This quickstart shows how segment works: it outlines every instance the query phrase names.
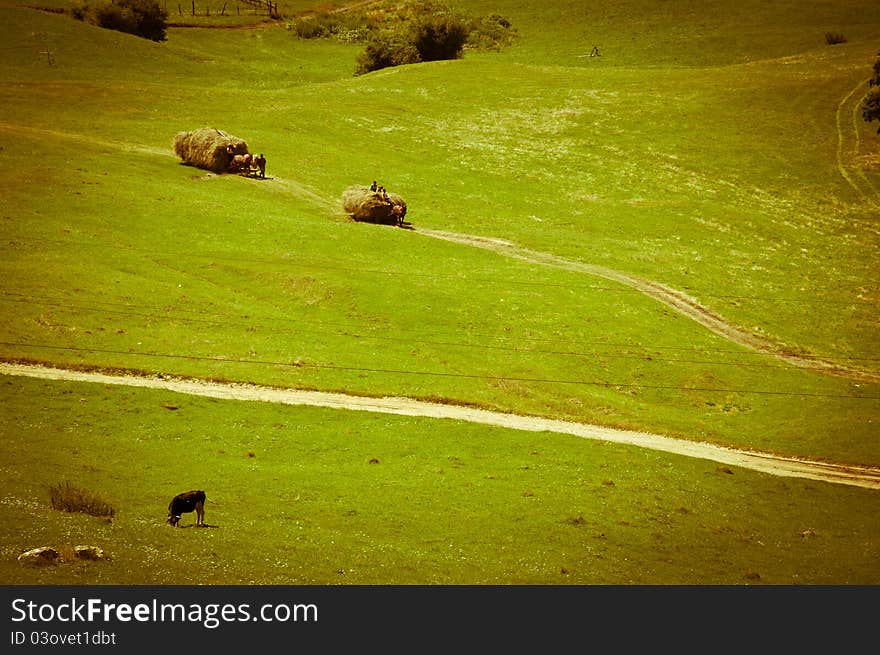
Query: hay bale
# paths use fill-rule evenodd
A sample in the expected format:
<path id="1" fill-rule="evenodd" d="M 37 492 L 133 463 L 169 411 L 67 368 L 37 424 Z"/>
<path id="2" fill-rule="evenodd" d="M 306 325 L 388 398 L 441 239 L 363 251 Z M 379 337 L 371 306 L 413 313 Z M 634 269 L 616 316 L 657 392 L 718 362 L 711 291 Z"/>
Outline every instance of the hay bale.
<path id="1" fill-rule="evenodd" d="M 400 195 L 393 193 L 388 193 L 388 201 L 380 193 L 372 191 L 366 186 L 355 185 L 347 188 L 344 192 L 342 198 L 343 209 L 356 221 L 393 225 L 397 225 L 403 222 L 407 207 L 405 202 Z"/>
<path id="2" fill-rule="evenodd" d="M 39 566 L 43 566 L 55 564 L 61 560 L 60 554 L 56 549 L 49 547 L 38 547 L 22 553 L 17 557 L 18 561 L 24 564 L 29 564 Z"/>
<path id="3" fill-rule="evenodd" d="M 187 131 L 176 133 L 174 140 L 174 151 L 179 156 L 183 163 L 217 173 L 227 172 L 233 156 L 248 154 L 248 147 L 246 141 L 214 128 L 201 128 L 194 131 Z M 229 146 L 232 146 L 230 154 Z"/>

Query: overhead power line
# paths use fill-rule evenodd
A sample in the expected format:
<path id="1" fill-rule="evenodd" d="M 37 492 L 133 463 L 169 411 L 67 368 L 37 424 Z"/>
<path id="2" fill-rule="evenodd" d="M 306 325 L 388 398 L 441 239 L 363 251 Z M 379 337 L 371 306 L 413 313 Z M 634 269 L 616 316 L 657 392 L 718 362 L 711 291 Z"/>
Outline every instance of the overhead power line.
<path id="1" fill-rule="evenodd" d="M 213 356 L 90 348 L 44 344 L 0 342 L 0 346 L 19 347 L 87 353 L 92 353 L 160 358 L 180 359 L 228 364 L 241 364 L 282 367 L 322 369 L 366 373 L 376 373 L 385 374 L 517 382 L 563 384 L 601 387 L 609 389 L 618 389 L 622 388 L 712 393 L 743 394 L 774 396 L 827 398 L 870 400 L 880 400 L 880 396 L 810 392 L 800 392 L 783 390 L 743 389 L 700 387 L 692 387 L 601 381 L 524 377 L 430 371 L 349 366 L 319 363 L 289 362 L 240 358 L 232 359 Z"/>
<path id="2" fill-rule="evenodd" d="M 760 355 L 740 351 L 717 349 L 697 349 L 684 347 L 650 346 L 593 341 L 589 342 L 561 339 L 521 339 L 522 341 L 549 342 L 563 346 L 568 344 L 574 347 L 589 345 L 600 348 L 591 350 L 566 350 L 467 342 L 445 339 L 442 331 L 432 331 L 429 337 L 412 336 L 413 330 L 395 329 L 393 334 L 378 334 L 365 331 L 363 326 L 351 325 L 313 320 L 296 319 L 298 324 L 290 326 L 291 318 L 261 318 L 259 324 L 252 321 L 240 321 L 238 317 L 221 314 L 210 316 L 183 316 L 171 314 L 164 308 L 156 308 L 159 314 L 133 310 L 137 308 L 151 309 L 126 303 L 122 305 L 125 309 L 114 308 L 118 303 L 102 302 L 112 307 L 99 307 L 59 301 L 35 300 L 19 294 L 1 293 L 22 296 L 18 298 L 0 298 L 0 302 L 13 302 L 32 305 L 93 313 L 105 313 L 156 320 L 173 321 L 218 326 L 236 326 L 244 329 L 286 334 L 300 334 L 304 332 L 325 335 L 331 330 L 336 330 L 338 336 L 398 343 L 402 332 L 408 333 L 407 344 L 414 344 L 518 353 L 554 355 L 576 357 L 601 357 L 613 359 L 628 359 L 648 362 L 732 366 L 748 368 L 790 368 L 783 364 L 774 364 L 763 361 L 746 361 L 707 359 L 685 359 L 654 354 L 638 354 L 627 351 L 633 350 L 654 351 L 670 350 L 682 352 L 711 352 L 750 356 Z M 880 361 L 876 358 L 850 356 L 839 358 L 849 361 Z M 289 327 L 264 324 L 274 320 Z M 478 337 L 497 338 L 496 335 L 474 334 Z"/>
<path id="3" fill-rule="evenodd" d="M 232 262 L 278 264 L 286 268 L 293 267 L 328 270 L 350 273 L 400 277 L 408 279 L 419 278 L 434 280 L 439 278 L 462 279 L 461 275 L 453 273 L 406 271 L 358 267 L 331 260 L 300 262 L 279 257 L 269 258 L 253 255 L 244 256 L 225 253 L 180 252 L 149 249 L 132 246 L 109 245 L 103 242 L 61 239 L 23 235 L 9 238 L 9 241 L 32 241 L 101 248 L 103 252 L 110 248 L 155 257 L 168 257 L 178 260 L 184 257 Z M 517 279 L 480 276 L 467 278 L 470 283 L 493 284 L 507 287 L 512 286 L 575 289 L 586 289 L 602 292 L 643 294 L 638 290 L 625 285 L 579 284 L 555 283 L 533 278 L 527 279 Z M 805 298 L 735 294 L 716 294 L 700 292 L 685 286 L 682 291 L 698 293 L 701 298 L 714 299 L 805 304 L 812 306 L 829 305 L 861 305 L 872 306 L 876 304 L 859 298 L 845 299 L 825 299 L 812 296 Z"/>

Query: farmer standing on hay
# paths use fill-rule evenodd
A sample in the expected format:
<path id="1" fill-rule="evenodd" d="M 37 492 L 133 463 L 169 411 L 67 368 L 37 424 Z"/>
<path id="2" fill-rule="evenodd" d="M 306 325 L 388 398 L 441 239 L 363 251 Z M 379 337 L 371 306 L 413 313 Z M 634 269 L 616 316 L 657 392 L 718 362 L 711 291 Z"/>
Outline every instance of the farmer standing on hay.
<path id="1" fill-rule="evenodd" d="M 369 188 L 371 190 L 369 191 L 376 192 L 378 189 L 377 182 L 378 181 L 374 180 Z"/>

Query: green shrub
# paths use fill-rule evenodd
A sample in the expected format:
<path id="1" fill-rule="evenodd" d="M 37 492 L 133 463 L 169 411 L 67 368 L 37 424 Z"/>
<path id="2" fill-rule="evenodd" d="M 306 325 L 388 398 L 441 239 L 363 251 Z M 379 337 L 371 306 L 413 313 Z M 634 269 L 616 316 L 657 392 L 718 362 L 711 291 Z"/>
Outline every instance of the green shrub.
<path id="1" fill-rule="evenodd" d="M 53 508 L 61 511 L 85 513 L 96 517 L 114 517 L 115 509 L 106 501 L 89 491 L 73 486 L 68 482 L 63 482 L 50 487 L 50 500 Z"/>
<path id="2" fill-rule="evenodd" d="M 356 75 L 358 75 L 385 68 L 413 63 L 421 61 L 419 53 L 413 44 L 396 38 L 389 34 L 383 34 L 372 39 L 367 45 L 363 53 L 358 57 Z"/>
<path id="3" fill-rule="evenodd" d="M 844 43 L 848 42 L 846 36 L 840 33 L 826 32 L 825 35 L 826 44 L 831 45 Z"/>
<path id="4" fill-rule="evenodd" d="M 137 18 L 132 10 L 114 2 L 103 4 L 95 7 L 93 15 L 95 24 L 103 28 L 123 32 L 130 34 L 135 34 L 137 29 Z"/>
<path id="5" fill-rule="evenodd" d="M 469 29 L 461 19 L 453 16 L 436 16 L 419 20 L 412 29 L 411 43 L 417 50 L 422 61 L 429 61 L 450 60 L 459 58 L 469 34 Z"/>
<path id="6" fill-rule="evenodd" d="M 460 58 L 465 48 L 496 50 L 511 43 L 516 33 L 509 20 L 498 14 L 470 18 L 439 2 L 426 0 L 421 2 L 385 2 L 373 3 L 367 8 L 335 13 L 325 12 L 295 20 L 287 24 L 287 29 L 301 39 L 330 38 L 347 43 L 367 43 L 364 52 L 358 57 L 356 75 L 403 64 Z"/>
<path id="7" fill-rule="evenodd" d="M 105 28 L 131 34 L 157 42 L 166 40 L 167 12 L 160 7 L 157 0 L 111 0 L 94 5 L 84 4 L 75 6 L 71 11 L 71 15 L 75 18 Z"/>
<path id="8" fill-rule="evenodd" d="M 880 52 L 878 52 L 878 56 L 873 65 L 873 71 L 871 79 L 869 81 L 870 90 L 864 98 L 861 106 L 863 119 L 869 123 L 875 120 L 880 121 Z M 880 134 L 880 127 L 878 127 L 877 133 Z"/>
<path id="9" fill-rule="evenodd" d="M 421 17 L 414 22 L 402 25 L 397 29 L 387 29 L 373 37 L 369 42 L 365 50 L 358 58 L 358 66 L 356 71 L 358 75 L 388 67 L 421 62 L 455 59 L 460 57 L 469 32 L 467 25 L 459 18 L 450 15 Z"/>
<path id="10" fill-rule="evenodd" d="M 880 88 L 874 87 L 864 99 L 862 103 L 862 114 L 863 118 L 866 122 L 870 122 L 876 120 L 880 121 Z M 880 134 L 880 127 L 878 127 L 877 133 Z"/>

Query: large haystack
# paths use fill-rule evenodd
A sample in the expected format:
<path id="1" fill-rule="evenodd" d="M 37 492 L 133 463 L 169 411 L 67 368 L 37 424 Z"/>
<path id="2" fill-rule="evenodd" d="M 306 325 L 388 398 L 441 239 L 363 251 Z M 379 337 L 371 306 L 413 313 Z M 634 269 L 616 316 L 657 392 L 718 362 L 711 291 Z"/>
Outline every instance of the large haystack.
<path id="1" fill-rule="evenodd" d="M 174 151 L 185 164 L 194 166 L 217 173 L 223 173 L 228 171 L 231 160 L 234 155 L 243 155 L 248 153 L 248 146 L 244 140 L 213 128 L 202 128 L 194 131 L 180 132 L 174 137 Z"/>
<path id="2" fill-rule="evenodd" d="M 356 185 L 349 187 L 344 191 L 342 199 L 343 208 L 354 220 L 358 221 L 391 225 L 399 225 L 403 223 L 407 207 L 402 197 L 394 193 L 387 193 L 387 199 L 382 193 L 371 191 L 368 187 Z"/>

